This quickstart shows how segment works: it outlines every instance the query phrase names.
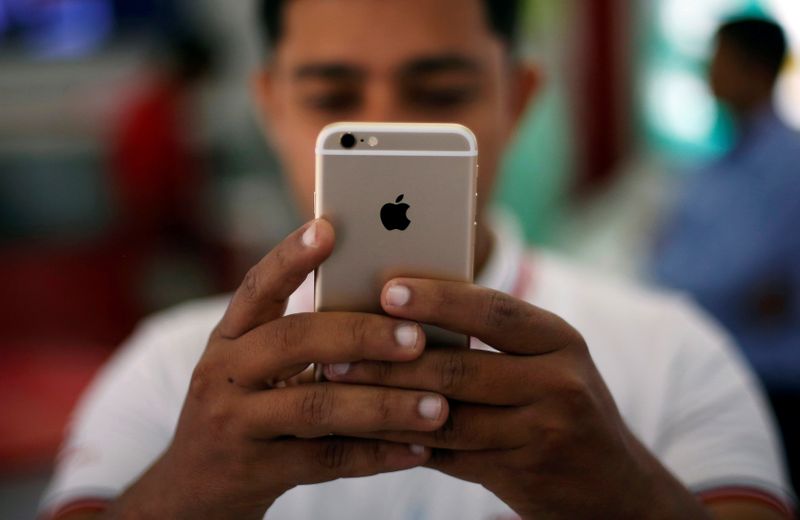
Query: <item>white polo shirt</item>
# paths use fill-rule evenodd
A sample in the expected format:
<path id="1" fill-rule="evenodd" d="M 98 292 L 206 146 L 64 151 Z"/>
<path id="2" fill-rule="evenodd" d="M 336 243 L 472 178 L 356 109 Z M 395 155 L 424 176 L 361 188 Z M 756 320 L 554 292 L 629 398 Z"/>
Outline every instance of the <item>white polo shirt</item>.
<path id="1" fill-rule="evenodd" d="M 689 489 L 705 497 L 731 494 L 783 507 L 793 502 L 780 457 L 780 446 L 760 388 L 725 335 L 680 296 L 652 292 L 606 280 L 552 255 L 524 251 L 518 230 L 507 222 L 496 225 L 497 244 L 478 284 L 513 294 L 561 316 L 583 334 L 596 364 L 630 429 Z M 224 314 L 229 297 L 189 303 L 146 320 L 101 372 L 82 399 L 73 416 L 52 483 L 44 496 L 40 511 L 44 517 L 75 505 L 113 499 L 133 483 L 166 448 L 174 432 L 193 368 L 203 352 L 210 332 Z M 402 472 L 296 488 L 282 496 L 264 516 L 269 519 L 485 519 L 514 518 L 513 512 L 487 489 L 423 467 Z M 312 310 L 313 282 L 310 278 L 290 299 L 287 314 Z"/>

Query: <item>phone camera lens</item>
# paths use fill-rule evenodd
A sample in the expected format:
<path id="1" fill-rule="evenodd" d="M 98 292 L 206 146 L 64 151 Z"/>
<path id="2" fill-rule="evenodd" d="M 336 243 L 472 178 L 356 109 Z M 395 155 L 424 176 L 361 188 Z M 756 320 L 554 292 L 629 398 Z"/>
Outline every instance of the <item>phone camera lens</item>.
<path id="1" fill-rule="evenodd" d="M 357 141 L 356 137 L 352 134 L 346 132 L 341 138 L 340 142 L 342 147 L 346 149 L 351 149 L 356 146 Z"/>

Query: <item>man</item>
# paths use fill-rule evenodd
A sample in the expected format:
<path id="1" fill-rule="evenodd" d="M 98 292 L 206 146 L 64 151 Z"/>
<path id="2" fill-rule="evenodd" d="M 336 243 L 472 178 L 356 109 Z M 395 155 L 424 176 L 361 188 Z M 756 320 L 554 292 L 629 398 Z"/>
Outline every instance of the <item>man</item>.
<path id="1" fill-rule="evenodd" d="M 654 269 L 657 280 L 668 286 L 690 292 L 701 305 L 730 330 L 770 393 L 781 423 L 796 483 L 800 481 L 800 447 L 796 444 L 800 431 L 797 410 L 800 405 L 800 234 L 797 229 L 800 218 L 800 134 L 788 127 L 775 112 L 772 105 L 773 93 L 787 53 L 787 40 L 781 27 L 770 20 L 743 18 L 726 22 L 718 31 L 716 49 L 710 66 L 710 84 L 715 95 L 733 114 L 737 127 L 737 141 L 731 151 L 691 177 L 656 251 Z"/>
<path id="2" fill-rule="evenodd" d="M 710 84 L 715 95 L 733 113 L 737 126 L 738 139 L 732 151 L 693 176 L 683 194 L 677 209 L 658 249 L 655 270 L 657 278 L 667 285 L 691 292 L 704 307 L 731 330 L 769 389 L 800 391 L 800 241 L 797 231 L 800 214 L 800 135 L 781 120 L 772 107 L 773 92 L 786 55 L 787 45 L 782 29 L 772 21 L 741 18 L 723 25 L 718 33 L 717 46 L 710 69 Z"/>
<path id="3" fill-rule="evenodd" d="M 335 230 L 326 221 L 313 221 L 294 233 L 255 266 L 232 298 L 193 304 L 150 320 L 103 373 L 82 405 L 43 508 L 61 518 L 92 518 L 92 506 L 118 518 L 262 518 L 381 518 L 708 518 L 783 518 L 789 515 L 777 444 L 756 386 L 718 332 L 678 300 L 611 285 L 548 256 L 523 253 L 518 236 L 506 225 L 492 225 L 484 210 L 480 217 L 476 261 L 479 285 L 400 279 L 389 282 L 380 297 L 387 316 L 334 313 L 310 314 L 312 281 L 307 275 L 335 248 Z M 481 193 L 488 199 L 502 150 L 535 87 L 534 74 L 513 60 L 511 52 L 516 3 L 479 0 L 290 0 L 265 2 L 273 55 L 255 86 L 275 144 L 304 211 L 311 214 L 314 139 L 322 126 L 334 120 L 460 122 L 476 132 L 481 150 Z M 427 347 L 419 322 L 428 322 L 473 336 L 500 352 Z M 323 363 L 330 383 L 312 383 L 304 373 L 310 362 Z"/>

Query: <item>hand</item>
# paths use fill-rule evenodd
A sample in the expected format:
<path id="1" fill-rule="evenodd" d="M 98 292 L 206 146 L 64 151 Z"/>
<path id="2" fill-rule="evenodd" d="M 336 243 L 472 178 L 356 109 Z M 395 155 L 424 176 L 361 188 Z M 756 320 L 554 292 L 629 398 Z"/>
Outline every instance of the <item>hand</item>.
<path id="1" fill-rule="evenodd" d="M 166 518 L 261 518 L 274 500 L 294 486 L 406 469 L 426 463 L 431 451 L 404 443 L 354 439 L 361 433 L 385 430 L 432 431 L 442 426 L 448 414 L 447 401 L 433 392 L 323 383 L 291 384 L 312 362 L 342 363 L 366 360 L 405 362 L 417 358 L 424 350 L 424 336 L 418 324 L 377 315 L 321 313 L 282 317 L 290 295 L 332 251 L 334 240 L 332 226 L 319 220 L 291 235 L 251 270 L 235 294 L 224 317 L 212 333 L 204 354 L 196 366 L 172 444 L 161 458 L 114 506 L 119 516 Z"/>
<path id="2" fill-rule="evenodd" d="M 479 338 L 503 353 L 430 348 L 422 357 L 410 362 L 365 362 L 325 368 L 326 376 L 333 381 L 438 392 L 450 399 L 450 416 L 443 428 L 430 432 L 393 431 L 368 434 L 364 437 L 425 445 L 436 450 L 427 465 L 464 480 L 480 483 L 525 518 L 652 518 L 656 512 L 667 518 L 705 518 L 705 512 L 693 496 L 658 463 L 627 429 L 602 379 L 594 365 L 582 336 L 559 317 L 501 293 L 467 284 L 426 280 L 400 279 L 388 283 L 382 294 L 382 307 L 391 316 L 435 325 Z"/>

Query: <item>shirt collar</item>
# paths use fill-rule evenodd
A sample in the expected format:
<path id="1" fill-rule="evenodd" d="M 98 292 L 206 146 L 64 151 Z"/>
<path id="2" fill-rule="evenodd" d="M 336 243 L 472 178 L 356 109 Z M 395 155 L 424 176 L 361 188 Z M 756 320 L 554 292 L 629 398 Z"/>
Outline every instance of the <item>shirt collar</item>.
<path id="1" fill-rule="evenodd" d="M 523 266 L 524 252 L 523 233 L 517 221 L 504 210 L 496 209 L 490 213 L 488 220 L 489 225 L 494 237 L 494 243 L 488 259 L 482 271 L 476 275 L 475 284 L 481 286 L 509 294 L 513 293 L 518 283 Z"/>

